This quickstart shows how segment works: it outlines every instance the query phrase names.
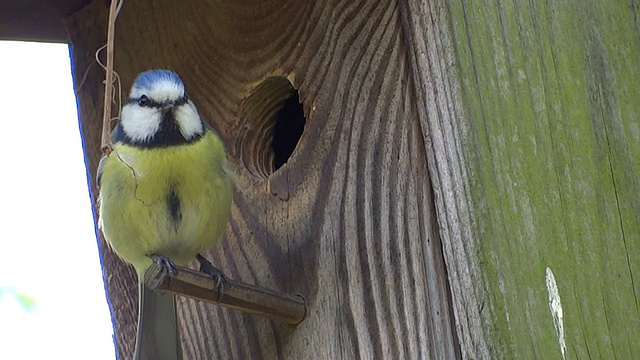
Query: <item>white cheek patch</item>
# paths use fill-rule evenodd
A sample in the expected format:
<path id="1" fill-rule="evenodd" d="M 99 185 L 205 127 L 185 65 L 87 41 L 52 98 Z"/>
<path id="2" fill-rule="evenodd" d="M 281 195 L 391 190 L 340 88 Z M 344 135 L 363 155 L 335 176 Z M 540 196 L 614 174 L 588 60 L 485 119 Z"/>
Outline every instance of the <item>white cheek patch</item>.
<path id="1" fill-rule="evenodd" d="M 189 140 L 195 136 L 200 135 L 204 133 L 204 126 L 195 106 L 189 99 L 186 104 L 176 107 L 174 111 L 174 116 L 175 118 L 181 133 L 186 140 Z"/>
<path id="2" fill-rule="evenodd" d="M 151 138 L 159 130 L 161 122 L 161 113 L 158 109 L 152 108 L 141 107 L 132 104 L 128 104 L 123 107 L 120 121 L 124 131 L 133 141 L 143 142 Z"/>

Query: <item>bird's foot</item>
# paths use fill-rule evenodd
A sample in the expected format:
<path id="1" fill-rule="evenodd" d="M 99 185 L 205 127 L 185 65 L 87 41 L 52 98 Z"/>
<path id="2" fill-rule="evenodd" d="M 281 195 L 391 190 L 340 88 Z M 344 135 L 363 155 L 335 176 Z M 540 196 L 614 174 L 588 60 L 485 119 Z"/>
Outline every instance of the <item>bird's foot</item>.
<path id="1" fill-rule="evenodd" d="M 218 303 L 222 299 L 224 292 L 225 284 L 227 281 L 225 274 L 220 270 L 214 267 L 213 264 L 201 255 L 197 253 L 196 258 L 200 264 L 200 271 L 205 273 L 211 276 L 216 284 L 218 291 L 219 295 L 217 301 Z"/>
<path id="2" fill-rule="evenodd" d="M 177 271 L 173 262 L 173 261 L 166 257 L 159 255 L 153 254 L 148 256 L 159 266 L 158 273 L 155 275 L 158 276 L 165 269 L 166 269 L 169 275 L 173 276 L 177 275 Z"/>

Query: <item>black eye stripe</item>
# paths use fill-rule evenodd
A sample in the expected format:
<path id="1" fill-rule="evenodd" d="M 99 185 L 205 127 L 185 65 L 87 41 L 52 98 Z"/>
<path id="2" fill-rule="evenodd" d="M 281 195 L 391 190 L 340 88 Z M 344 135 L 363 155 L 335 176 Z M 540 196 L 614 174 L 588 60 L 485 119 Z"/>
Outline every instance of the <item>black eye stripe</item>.
<path id="1" fill-rule="evenodd" d="M 143 107 L 156 108 L 161 108 L 163 105 L 163 103 L 157 102 L 151 99 L 145 97 L 144 100 L 145 100 L 142 104 L 143 97 L 138 97 L 140 98 L 128 98 L 127 103 L 130 104 L 137 104 Z M 186 104 L 188 100 L 186 96 L 184 96 L 180 98 L 173 102 L 173 106 L 180 106 Z"/>
<path id="2" fill-rule="evenodd" d="M 127 101 L 128 104 L 137 104 L 143 107 L 155 108 L 159 108 L 163 105 L 160 103 L 147 98 L 144 101 L 142 97 L 138 98 L 129 98 Z"/>
<path id="3" fill-rule="evenodd" d="M 188 97 L 184 96 L 178 99 L 174 102 L 174 106 L 178 106 L 183 105 L 187 103 L 187 98 Z"/>

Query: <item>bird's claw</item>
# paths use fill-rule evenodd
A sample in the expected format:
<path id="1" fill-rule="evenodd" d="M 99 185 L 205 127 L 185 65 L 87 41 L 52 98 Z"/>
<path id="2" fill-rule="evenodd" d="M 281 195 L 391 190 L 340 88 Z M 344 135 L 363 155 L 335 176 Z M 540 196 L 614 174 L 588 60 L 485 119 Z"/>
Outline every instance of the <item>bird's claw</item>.
<path id="1" fill-rule="evenodd" d="M 199 254 L 195 257 L 200 263 L 200 271 L 205 273 L 211 276 L 215 283 L 219 293 L 217 301 L 218 303 L 222 299 L 224 292 L 225 284 L 227 281 L 225 274 L 220 270 L 213 266 L 214 265 L 205 258 Z"/>
<path id="2" fill-rule="evenodd" d="M 168 258 L 160 255 L 156 255 L 154 254 L 149 256 L 158 266 L 158 271 L 156 275 L 157 276 L 165 269 L 166 269 L 169 275 L 173 276 L 177 275 L 177 271 L 175 267 L 175 264 Z"/>

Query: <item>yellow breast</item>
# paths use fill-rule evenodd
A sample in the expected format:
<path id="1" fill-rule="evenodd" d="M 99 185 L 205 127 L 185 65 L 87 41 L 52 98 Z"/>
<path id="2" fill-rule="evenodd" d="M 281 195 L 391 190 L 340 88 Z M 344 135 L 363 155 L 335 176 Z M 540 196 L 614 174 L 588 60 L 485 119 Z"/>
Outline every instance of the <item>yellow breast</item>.
<path id="1" fill-rule="evenodd" d="M 193 143 L 163 148 L 142 149 L 118 143 L 103 165 L 100 192 L 100 225 L 107 241 L 118 255 L 136 268 L 138 274 L 142 275 L 151 262 L 148 256 L 154 254 L 168 257 L 177 264 L 184 264 L 193 259 L 197 253 L 213 246 L 223 235 L 228 219 L 232 194 L 232 177 L 228 169 L 226 156 L 222 142 L 213 132 L 207 132 L 201 139 Z"/>

